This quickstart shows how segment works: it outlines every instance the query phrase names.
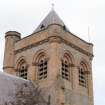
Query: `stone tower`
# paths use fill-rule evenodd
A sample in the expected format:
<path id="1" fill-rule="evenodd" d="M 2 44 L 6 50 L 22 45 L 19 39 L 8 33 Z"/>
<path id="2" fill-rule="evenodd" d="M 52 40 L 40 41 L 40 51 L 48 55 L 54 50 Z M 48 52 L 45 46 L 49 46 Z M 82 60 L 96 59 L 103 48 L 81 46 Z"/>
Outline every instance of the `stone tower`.
<path id="1" fill-rule="evenodd" d="M 92 67 L 93 49 L 93 45 L 83 40 L 71 33 L 62 21 L 54 10 L 51 10 L 49 14 L 46 17 L 40 24 L 34 32 L 30 35 L 21 39 L 21 37 L 19 33 L 18 32 L 10 31 L 6 33 L 5 39 L 6 43 L 5 45 L 4 62 L 4 72 L 7 72 L 11 74 L 19 76 L 25 79 L 28 79 L 34 82 L 46 93 L 44 98 L 50 100 L 49 105 L 93 105 L 93 96 L 92 75 Z"/>

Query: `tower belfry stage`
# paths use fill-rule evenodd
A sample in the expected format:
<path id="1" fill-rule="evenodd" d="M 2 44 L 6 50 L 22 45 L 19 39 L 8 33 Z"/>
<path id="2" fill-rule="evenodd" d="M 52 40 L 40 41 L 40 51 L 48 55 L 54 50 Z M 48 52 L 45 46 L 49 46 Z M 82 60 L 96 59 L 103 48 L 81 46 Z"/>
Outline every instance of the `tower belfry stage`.
<path id="1" fill-rule="evenodd" d="M 47 100 L 50 95 L 50 105 L 93 105 L 93 97 L 92 68 L 93 48 L 93 44 L 90 43 L 83 40 L 75 35 L 71 33 L 67 27 L 57 14 L 53 8 L 49 13 L 42 21 L 39 25 L 33 32 L 32 34 L 23 38 L 21 38 L 21 34 L 17 32 L 13 31 L 10 31 L 5 34 L 5 43 L 4 62 L 3 67 L 4 71 L 10 74 L 18 76 L 22 78 L 30 80 L 41 88 L 45 94 L 44 98 Z"/>

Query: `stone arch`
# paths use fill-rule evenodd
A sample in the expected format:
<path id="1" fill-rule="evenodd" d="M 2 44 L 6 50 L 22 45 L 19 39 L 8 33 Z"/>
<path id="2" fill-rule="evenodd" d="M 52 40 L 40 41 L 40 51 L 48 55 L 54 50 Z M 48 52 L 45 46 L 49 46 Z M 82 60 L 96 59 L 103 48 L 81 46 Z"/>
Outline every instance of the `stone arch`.
<path id="1" fill-rule="evenodd" d="M 47 60 L 48 58 L 46 51 L 43 49 L 41 49 L 37 51 L 34 56 L 33 59 L 32 63 L 35 65 L 37 65 L 38 62 L 41 57 L 46 57 Z"/>
<path id="2" fill-rule="evenodd" d="M 67 51 L 64 51 L 62 58 L 63 60 L 64 57 L 68 59 L 70 63 L 71 66 L 74 66 L 75 64 L 74 56 L 73 55 L 70 51 L 66 50 Z"/>
<path id="3" fill-rule="evenodd" d="M 16 75 L 25 79 L 27 79 L 28 69 L 28 65 L 26 61 L 24 56 L 23 56 L 19 58 L 16 63 Z"/>
<path id="4" fill-rule="evenodd" d="M 79 74 L 79 85 L 81 85 L 83 87 L 88 87 L 88 74 L 90 74 L 90 72 L 89 67 L 90 69 L 89 64 L 85 59 L 82 58 L 79 63 L 78 74 L 79 72 L 78 76 Z"/>
<path id="5" fill-rule="evenodd" d="M 33 59 L 33 64 L 35 65 L 36 73 L 37 71 L 36 76 L 38 80 L 39 80 L 47 78 L 48 71 L 47 67 L 48 69 L 47 65 L 48 67 L 48 58 L 47 54 L 45 50 L 41 49 L 42 50 L 38 50 L 35 54 L 34 58 Z"/>
<path id="6" fill-rule="evenodd" d="M 21 56 L 16 62 L 15 69 L 16 67 L 16 71 L 20 69 L 19 68 L 22 63 L 26 63 L 28 67 L 28 65 L 27 62 L 24 56 Z"/>
<path id="7" fill-rule="evenodd" d="M 66 51 L 68 50 L 64 51 L 63 56 L 62 54 L 61 65 L 61 74 L 62 78 L 66 79 L 67 80 L 71 80 L 69 81 L 73 82 L 72 79 L 73 81 L 72 72 L 72 67 L 74 67 L 74 58 L 70 51 Z"/>
<path id="8" fill-rule="evenodd" d="M 81 59 L 79 63 L 79 67 L 81 65 L 83 65 L 84 68 L 84 72 L 89 73 L 91 66 L 89 62 L 88 64 L 88 61 L 86 59 L 82 58 Z"/>

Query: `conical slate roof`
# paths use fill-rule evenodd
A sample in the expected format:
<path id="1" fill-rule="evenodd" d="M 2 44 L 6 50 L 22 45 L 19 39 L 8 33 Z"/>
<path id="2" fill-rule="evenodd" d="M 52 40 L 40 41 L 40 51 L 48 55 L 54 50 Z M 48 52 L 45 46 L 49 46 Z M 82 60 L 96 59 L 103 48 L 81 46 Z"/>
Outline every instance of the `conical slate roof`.
<path id="1" fill-rule="evenodd" d="M 54 9 L 52 9 L 42 22 L 40 24 L 33 33 L 37 32 L 48 27 L 49 25 L 53 24 L 57 24 L 63 26 L 65 26 L 64 22 L 63 22 L 57 14 Z"/>

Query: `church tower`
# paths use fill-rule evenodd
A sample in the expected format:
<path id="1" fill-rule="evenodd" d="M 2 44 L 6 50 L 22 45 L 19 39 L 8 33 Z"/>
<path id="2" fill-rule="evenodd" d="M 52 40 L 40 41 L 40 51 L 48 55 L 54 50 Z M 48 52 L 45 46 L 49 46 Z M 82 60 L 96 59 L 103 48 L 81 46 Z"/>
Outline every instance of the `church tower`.
<path id="1" fill-rule="evenodd" d="M 50 12 L 40 24 L 34 32 L 30 35 L 26 37 L 22 38 L 21 37 L 20 33 L 12 31 L 7 32 L 5 37 L 6 45 L 5 43 L 4 63 L 3 67 L 5 72 L 15 75 L 16 75 L 25 79 L 29 79 L 35 83 L 42 89 L 44 93 L 46 93 L 44 98 L 47 100 L 49 97 L 49 105 L 93 105 L 93 101 L 92 70 L 93 46 L 93 44 L 87 42 L 72 34 L 59 17 L 55 11 L 56 10 L 51 10 Z"/>

